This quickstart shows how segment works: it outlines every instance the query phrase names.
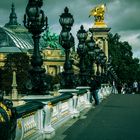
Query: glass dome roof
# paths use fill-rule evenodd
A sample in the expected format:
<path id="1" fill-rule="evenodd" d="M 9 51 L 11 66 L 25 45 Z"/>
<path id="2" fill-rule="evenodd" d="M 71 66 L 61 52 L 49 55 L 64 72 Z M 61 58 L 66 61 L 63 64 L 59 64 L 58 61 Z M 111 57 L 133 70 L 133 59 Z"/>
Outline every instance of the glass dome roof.
<path id="1" fill-rule="evenodd" d="M 26 52 L 31 49 L 33 49 L 33 44 L 31 38 L 28 33 L 24 32 L 21 33 L 23 34 L 16 34 L 10 30 L 4 27 L 0 27 L 0 51 L 1 53 L 22 52 Z"/>

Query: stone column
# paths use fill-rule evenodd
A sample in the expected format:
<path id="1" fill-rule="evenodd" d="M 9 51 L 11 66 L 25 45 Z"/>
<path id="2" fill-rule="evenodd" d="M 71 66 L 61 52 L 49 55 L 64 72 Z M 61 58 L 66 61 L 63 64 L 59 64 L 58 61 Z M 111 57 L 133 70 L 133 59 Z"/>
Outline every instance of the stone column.
<path id="1" fill-rule="evenodd" d="M 12 99 L 17 99 L 18 93 L 16 86 L 17 87 L 16 77 L 16 73 L 17 72 L 13 71 L 13 75 L 12 88 Z"/>
<path id="2" fill-rule="evenodd" d="M 108 61 L 108 42 L 106 37 L 104 41 L 105 45 L 105 54 L 107 58 Z"/>
<path id="3" fill-rule="evenodd" d="M 61 66 L 57 65 L 57 74 L 61 73 L 60 72 L 60 67 Z"/>
<path id="4" fill-rule="evenodd" d="M 97 67 L 95 63 L 93 64 L 94 70 L 94 75 L 96 75 L 97 69 Z"/>
<path id="5" fill-rule="evenodd" d="M 94 28 L 90 28 L 89 30 L 92 34 L 94 39 L 96 39 L 98 45 L 98 42 L 102 41 L 100 42 L 103 42 L 99 45 L 100 49 L 101 47 L 105 53 L 105 54 L 107 58 L 108 61 L 108 41 L 107 40 L 108 36 L 108 32 L 109 32 L 111 28 L 106 27 L 105 29 L 105 27 L 101 28 L 98 27 Z"/>
<path id="6" fill-rule="evenodd" d="M 43 108 L 43 120 L 41 120 L 43 123 L 43 139 L 51 139 L 55 134 L 55 130 L 52 126 L 51 121 L 53 113 L 53 107 L 51 103 L 47 103 L 49 104 L 47 105 Z"/>

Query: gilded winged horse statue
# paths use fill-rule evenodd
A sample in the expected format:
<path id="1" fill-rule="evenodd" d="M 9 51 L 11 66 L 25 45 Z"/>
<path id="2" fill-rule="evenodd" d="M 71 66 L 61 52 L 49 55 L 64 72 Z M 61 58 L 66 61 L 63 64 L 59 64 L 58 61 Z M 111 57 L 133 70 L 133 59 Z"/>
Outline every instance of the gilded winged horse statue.
<path id="1" fill-rule="evenodd" d="M 94 26 L 95 25 L 106 25 L 104 22 L 104 17 L 106 9 L 106 5 L 104 4 L 100 5 L 99 5 L 94 8 L 90 11 L 89 17 L 94 16 L 95 20 Z"/>

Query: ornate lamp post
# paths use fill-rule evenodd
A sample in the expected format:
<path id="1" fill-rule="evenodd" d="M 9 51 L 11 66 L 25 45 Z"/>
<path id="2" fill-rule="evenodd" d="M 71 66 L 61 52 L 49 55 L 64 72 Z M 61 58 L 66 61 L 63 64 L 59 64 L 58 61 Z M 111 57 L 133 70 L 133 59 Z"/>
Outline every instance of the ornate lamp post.
<path id="1" fill-rule="evenodd" d="M 102 69 L 102 73 L 104 73 L 105 75 L 106 67 L 105 69 L 107 59 L 108 58 L 104 55 L 102 59 L 102 64 L 101 65 Z"/>
<path id="2" fill-rule="evenodd" d="M 86 54 L 90 56 L 89 57 L 90 65 L 87 67 L 89 67 L 89 71 L 90 75 L 91 76 L 93 72 L 93 64 L 95 60 L 96 55 L 95 52 L 95 41 L 94 41 L 92 36 L 91 35 L 90 40 L 87 40 L 86 45 L 87 43 L 88 50 L 88 54 Z"/>
<path id="3" fill-rule="evenodd" d="M 64 13 L 61 14 L 60 17 L 59 21 L 62 27 L 62 30 L 59 37 L 59 41 L 62 46 L 65 50 L 65 55 L 64 72 L 62 74 L 62 79 L 60 85 L 61 83 L 61 88 L 69 89 L 70 88 L 74 88 L 75 83 L 74 78 L 74 73 L 72 67 L 72 61 L 71 61 L 69 56 L 70 52 L 70 50 L 74 45 L 74 38 L 70 32 L 72 26 L 74 22 L 73 16 L 72 16 L 70 12 L 69 14 L 69 9 L 66 7 L 65 6 Z"/>
<path id="4" fill-rule="evenodd" d="M 86 71 L 85 62 L 86 49 L 85 48 L 85 42 L 87 38 L 87 33 L 84 29 L 83 25 L 81 25 L 80 29 L 77 33 L 77 37 L 79 41 L 78 45 L 77 52 L 80 58 L 79 66 L 80 68 L 80 85 L 83 86 L 87 86 L 88 84 L 88 80 L 87 82 L 88 79 Z"/>
<path id="5" fill-rule="evenodd" d="M 102 64 L 104 63 L 102 63 L 104 55 L 104 53 L 100 48 L 97 58 L 97 75 L 102 83 L 103 81 L 103 65 Z M 101 69 L 101 71 L 99 71 L 99 70 L 99 65 Z"/>
<path id="6" fill-rule="evenodd" d="M 100 58 L 100 49 L 97 45 L 95 48 L 95 50 L 96 58 L 94 59 L 96 59 L 95 62 L 97 66 L 97 68 L 96 75 L 99 76 L 100 74 L 99 68 Z"/>
<path id="7" fill-rule="evenodd" d="M 101 49 L 100 51 L 100 60 L 101 72 L 101 77 L 103 75 L 104 71 L 104 62 L 105 64 L 104 59 L 105 55 L 103 51 Z"/>
<path id="8" fill-rule="evenodd" d="M 29 1 L 26 8 L 26 12 L 24 16 L 24 25 L 33 36 L 32 36 L 34 43 L 34 48 L 32 57 L 31 62 L 33 68 L 30 71 L 31 80 L 30 81 L 30 85 L 28 81 L 28 84 L 27 89 L 32 92 L 28 93 L 30 94 L 46 94 L 47 84 L 45 81 L 45 69 L 41 67 L 43 63 L 42 57 L 40 53 L 39 46 L 40 35 L 47 27 L 47 17 L 45 17 L 44 13 L 41 9 L 42 5 L 43 5 L 43 1 L 41 0 L 29 0 Z"/>
<path id="9" fill-rule="evenodd" d="M 100 62 L 100 56 L 99 54 L 96 58 L 96 62 L 97 68 L 96 75 L 99 76 L 100 74 L 99 66 Z"/>
<path id="10" fill-rule="evenodd" d="M 106 65 L 106 61 L 107 59 L 105 55 L 104 54 L 101 60 L 101 72 L 102 82 L 106 82 L 106 71 L 105 67 Z"/>

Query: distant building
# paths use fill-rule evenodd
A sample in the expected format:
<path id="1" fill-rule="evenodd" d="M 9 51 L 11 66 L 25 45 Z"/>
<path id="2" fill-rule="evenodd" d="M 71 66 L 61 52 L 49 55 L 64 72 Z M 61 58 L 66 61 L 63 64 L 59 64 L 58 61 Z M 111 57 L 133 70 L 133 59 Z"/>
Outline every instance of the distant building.
<path id="1" fill-rule="evenodd" d="M 0 27 L 0 66 L 2 67 L 4 64 L 5 58 L 7 54 L 11 53 L 15 53 L 19 52 L 24 53 L 22 52 L 27 53 L 29 49 L 30 50 L 33 49 L 33 42 L 31 36 L 28 32 L 27 29 L 20 25 L 17 21 L 17 17 L 15 11 L 14 4 L 12 4 L 11 12 L 9 18 L 9 22 L 5 24 L 5 26 L 4 27 Z"/>
<path id="2" fill-rule="evenodd" d="M 10 53 L 15 53 L 19 52 L 23 53 L 28 53 L 28 54 L 30 57 L 33 51 L 33 42 L 31 34 L 28 31 L 25 27 L 18 23 L 16 14 L 14 4 L 12 4 L 11 11 L 9 18 L 9 22 L 5 24 L 5 26 L 4 27 L 0 27 L 0 67 L 3 67 L 5 62 L 6 55 Z M 48 34 L 47 42 L 50 41 L 50 43 L 54 44 L 55 47 L 52 46 L 54 45 L 48 44 L 43 43 L 45 42 L 40 41 L 41 50 L 45 69 L 46 69 L 47 73 L 52 74 L 50 75 L 55 75 L 63 71 L 63 67 L 65 59 L 65 54 L 63 49 L 59 44 L 58 42 L 54 42 L 58 39 L 55 40 L 51 39 L 55 37 L 57 38 L 56 34 Z M 76 73 L 80 70 L 76 67 L 78 66 L 73 65 L 75 71 Z M 73 61 L 76 62 L 76 61 L 77 60 Z"/>

